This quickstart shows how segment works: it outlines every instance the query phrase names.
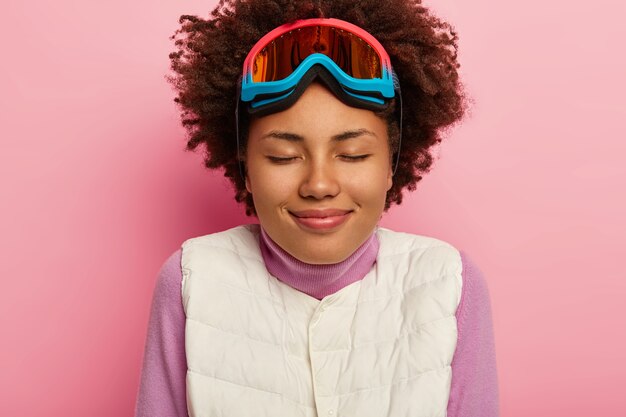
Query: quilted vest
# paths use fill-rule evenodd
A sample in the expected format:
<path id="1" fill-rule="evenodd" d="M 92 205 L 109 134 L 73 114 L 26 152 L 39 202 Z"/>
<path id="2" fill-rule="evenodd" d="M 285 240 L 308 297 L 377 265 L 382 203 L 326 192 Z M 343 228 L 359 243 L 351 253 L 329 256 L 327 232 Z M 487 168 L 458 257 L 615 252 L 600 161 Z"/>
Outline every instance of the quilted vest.
<path id="1" fill-rule="evenodd" d="M 431 237 L 396 232 L 383 228 L 376 229 L 380 244 L 376 263 L 363 279 L 319 300 L 292 288 L 268 273 L 260 253 L 258 225 L 244 225 L 218 233 L 188 239 L 182 245 L 182 295 L 186 317 L 185 344 L 188 369 L 186 377 L 188 413 L 192 417 L 432 417 L 446 415 L 451 379 L 451 364 L 457 341 L 456 310 L 460 302 L 462 265 L 459 251 L 449 244 Z"/>

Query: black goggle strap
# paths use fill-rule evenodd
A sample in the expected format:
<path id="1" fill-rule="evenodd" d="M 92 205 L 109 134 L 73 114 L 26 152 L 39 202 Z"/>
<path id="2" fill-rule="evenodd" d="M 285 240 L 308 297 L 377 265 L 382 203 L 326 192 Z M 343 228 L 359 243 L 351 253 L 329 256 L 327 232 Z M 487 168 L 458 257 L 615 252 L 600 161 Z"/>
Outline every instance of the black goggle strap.
<path id="1" fill-rule="evenodd" d="M 402 122 L 403 118 L 402 99 L 400 84 L 399 80 L 395 71 L 392 71 L 393 82 L 399 108 L 398 114 L 399 134 L 398 145 L 392 176 L 394 176 L 398 168 L 400 156 L 402 137 Z"/>
<path id="2" fill-rule="evenodd" d="M 241 75 L 238 80 L 237 86 L 236 103 L 235 114 L 236 136 L 237 158 L 240 174 L 242 179 L 245 184 L 245 178 L 243 162 L 240 153 L 240 137 L 239 133 L 240 119 L 240 103 L 242 80 Z"/>

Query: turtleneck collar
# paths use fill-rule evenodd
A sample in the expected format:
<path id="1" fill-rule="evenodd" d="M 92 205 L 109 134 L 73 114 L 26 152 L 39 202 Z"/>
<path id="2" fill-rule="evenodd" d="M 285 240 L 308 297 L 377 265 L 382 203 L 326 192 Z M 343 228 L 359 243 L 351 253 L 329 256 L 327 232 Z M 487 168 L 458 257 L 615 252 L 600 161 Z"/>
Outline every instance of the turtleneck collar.
<path id="1" fill-rule="evenodd" d="M 338 291 L 344 287 L 362 279 L 371 269 L 375 263 L 379 247 L 379 242 L 375 232 L 345 260 L 334 264 L 311 264 L 303 262 L 294 257 L 283 249 L 269 237 L 262 227 L 260 227 L 261 232 L 259 242 L 262 256 L 268 272 L 284 283 L 319 300 L 328 295 Z"/>

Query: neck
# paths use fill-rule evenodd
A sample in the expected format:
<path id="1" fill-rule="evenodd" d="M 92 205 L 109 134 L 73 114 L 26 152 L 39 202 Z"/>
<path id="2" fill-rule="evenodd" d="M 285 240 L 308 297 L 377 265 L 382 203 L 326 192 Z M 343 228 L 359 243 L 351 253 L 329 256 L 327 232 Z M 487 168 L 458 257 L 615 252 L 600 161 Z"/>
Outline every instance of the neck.
<path id="1" fill-rule="evenodd" d="M 262 256 L 267 269 L 271 274 L 284 283 L 315 298 L 320 299 L 339 290 L 344 287 L 362 279 L 371 269 L 375 263 L 379 245 L 376 233 L 372 233 L 368 239 L 347 258 L 339 263 L 331 264 L 311 264 L 303 262 L 289 254 L 270 238 L 261 226 L 261 232 L 259 241 Z"/>

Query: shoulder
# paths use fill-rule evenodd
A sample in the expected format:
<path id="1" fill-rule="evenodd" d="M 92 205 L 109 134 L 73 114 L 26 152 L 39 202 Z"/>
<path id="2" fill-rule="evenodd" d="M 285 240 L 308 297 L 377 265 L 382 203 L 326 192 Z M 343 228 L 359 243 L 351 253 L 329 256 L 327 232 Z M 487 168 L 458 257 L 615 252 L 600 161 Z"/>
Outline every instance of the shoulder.
<path id="1" fill-rule="evenodd" d="M 188 253 L 210 249 L 220 249 L 240 253 L 249 253 L 254 254 L 259 252 L 258 244 L 260 229 L 259 224 L 247 224 L 238 226 L 222 231 L 199 236 L 190 238 L 184 241 L 181 246 L 183 259 L 183 264 L 185 258 Z"/>
<path id="2" fill-rule="evenodd" d="M 429 236 L 403 232 L 394 231 L 386 228 L 379 227 L 376 231 L 380 244 L 380 251 L 382 256 L 390 256 L 410 253 L 413 252 L 428 252 L 432 255 L 436 254 L 456 258 L 460 263 L 460 256 L 459 251 L 451 244 L 443 240 Z"/>
<path id="3" fill-rule="evenodd" d="M 481 269 L 469 254 L 466 251 L 460 250 L 460 256 L 462 264 L 462 276 L 464 288 L 463 295 L 464 293 L 464 298 L 469 298 L 475 300 L 484 300 L 489 298 L 489 292 L 487 282 Z"/>
<path id="4" fill-rule="evenodd" d="M 162 264 L 157 275 L 154 291 L 154 299 L 153 303 L 157 306 L 165 307 L 175 304 L 173 301 L 180 299 L 182 276 L 181 263 L 182 249 L 179 248 L 167 257 L 167 258 Z"/>
<path id="5" fill-rule="evenodd" d="M 396 231 L 384 228 L 378 228 L 376 232 L 380 243 L 377 261 L 379 273 L 398 277 L 390 282 L 400 285 L 408 292 L 429 282 L 428 288 L 437 289 L 442 297 L 454 296 L 453 300 L 455 310 L 460 301 L 462 288 L 462 267 L 460 253 L 456 247 L 443 240 L 428 236 Z"/>
<path id="6" fill-rule="evenodd" d="M 457 318 L 461 328 L 466 327 L 472 322 L 477 323 L 491 321 L 491 315 L 490 297 L 488 285 L 484 275 L 482 271 L 475 261 L 470 257 L 466 251 L 460 251 L 462 263 L 462 276 L 463 288 L 460 303 L 457 312 Z"/>
<path id="7" fill-rule="evenodd" d="M 431 276 L 436 275 L 452 277 L 461 284 L 462 261 L 459 250 L 451 244 L 443 240 L 428 236 L 394 231 L 384 228 L 378 228 L 376 232 L 380 243 L 377 261 L 382 261 L 383 264 L 391 264 L 404 269 L 413 271 L 420 275 Z"/>
<path id="8" fill-rule="evenodd" d="M 177 274 L 175 273 L 180 273 L 180 261 L 182 253 L 182 249 L 178 247 L 173 253 L 168 256 L 164 262 L 163 262 L 159 271 L 159 276 L 164 278 L 165 281 L 170 281 L 166 278 L 172 276 Z"/>

